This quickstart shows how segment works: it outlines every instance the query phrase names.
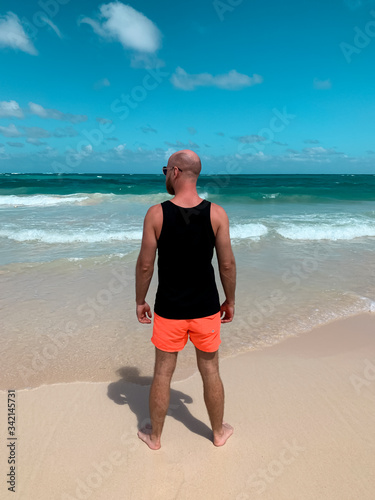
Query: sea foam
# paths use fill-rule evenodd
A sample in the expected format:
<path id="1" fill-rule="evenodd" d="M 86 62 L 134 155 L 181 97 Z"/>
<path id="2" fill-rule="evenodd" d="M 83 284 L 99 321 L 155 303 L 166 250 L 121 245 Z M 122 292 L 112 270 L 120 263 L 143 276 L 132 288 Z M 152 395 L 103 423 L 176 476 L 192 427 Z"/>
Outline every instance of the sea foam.
<path id="1" fill-rule="evenodd" d="M 69 204 L 81 202 L 87 199 L 89 197 L 87 196 L 67 195 L 63 196 L 53 195 L 39 195 L 25 196 L 10 195 L 6 196 L 0 196 L 0 205 L 16 207 L 17 206 L 33 206 L 37 207 L 52 206 L 64 204 Z"/>
<path id="2" fill-rule="evenodd" d="M 78 231 L 74 232 L 70 231 L 61 232 L 55 231 L 48 231 L 36 229 L 31 229 L 29 230 L 14 231 L 8 230 L 0 231 L 0 237 L 5 237 L 11 240 L 20 242 L 37 241 L 45 243 L 54 244 L 58 243 L 62 244 L 77 243 L 95 243 L 115 241 L 119 241 L 140 240 L 142 237 L 142 230 L 137 230 L 123 231 L 119 232 L 113 231 L 112 232 L 106 231 Z"/>
<path id="3" fill-rule="evenodd" d="M 233 239 L 244 239 L 249 238 L 254 240 L 258 240 L 269 232 L 266 226 L 260 223 L 248 223 L 246 224 L 236 224 L 230 227 L 230 237 Z"/>
<path id="4" fill-rule="evenodd" d="M 283 237 L 292 240 L 330 240 L 334 241 L 341 240 L 350 240 L 362 237 L 370 237 L 375 236 L 375 226 L 371 224 L 358 223 L 352 225 L 317 224 L 313 226 L 311 225 L 291 224 L 281 228 L 276 229 L 276 232 Z"/>

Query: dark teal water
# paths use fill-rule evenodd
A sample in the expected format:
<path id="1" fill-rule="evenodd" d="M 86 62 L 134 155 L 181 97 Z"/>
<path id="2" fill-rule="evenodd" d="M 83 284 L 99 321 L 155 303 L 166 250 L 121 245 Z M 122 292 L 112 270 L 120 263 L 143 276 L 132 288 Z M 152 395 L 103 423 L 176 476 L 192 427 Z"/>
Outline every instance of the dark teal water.
<path id="1" fill-rule="evenodd" d="M 375 200 L 375 175 L 230 175 L 206 176 L 202 175 L 198 182 L 198 188 L 207 193 L 207 197 L 214 196 L 224 201 L 242 203 L 278 203 L 321 202 L 358 200 Z M 12 195 L 23 196 L 30 196 L 38 194 L 51 195 L 66 195 L 78 193 L 96 193 L 124 195 L 151 195 L 165 191 L 165 177 L 160 175 L 100 174 L 65 174 L 57 175 L 35 174 L 31 175 L 23 174 L 0 174 L 0 196 Z"/>
<path id="2" fill-rule="evenodd" d="M 126 254 L 138 247 L 142 236 L 143 217 L 150 206 L 171 198 L 166 190 L 165 175 L 52 174 L 1 174 L 0 179 L 0 265 L 16 262 L 50 261 L 62 258 L 82 258 L 120 253 Z M 375 233 L 375 175 L 235 175 L 203 176 L 199 178 L 197 189 L 200 196 L 223 206 L 229 215 L 231 223 L 231 234 L 233 245 L 258 241 L 269 247 L 274 245 L 276 239 L 287 242 L 314 241 L 366 241 L 371 247 Z"/>

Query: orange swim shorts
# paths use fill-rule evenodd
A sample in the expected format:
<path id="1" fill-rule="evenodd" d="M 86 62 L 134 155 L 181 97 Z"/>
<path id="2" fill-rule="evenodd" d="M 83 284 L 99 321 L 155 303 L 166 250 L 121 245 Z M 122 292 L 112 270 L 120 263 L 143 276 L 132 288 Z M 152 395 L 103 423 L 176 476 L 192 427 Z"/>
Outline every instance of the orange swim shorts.
<path id="1" fill-rule="evenodd" d="M 168 352 L 174 352 L 181 351 L 186 344 L 189 336 L 194 346 L 200 350 L 207 352 L 213 352 L 217 351 L 221 342 L 220 336 L 221 316 L 220 311 L 212 315 L 200 318 L 192 319 L 169 319 L 159 316 L 154 312 L 153 334 L 151 340 L 154 345 L 160 350 Z"/>

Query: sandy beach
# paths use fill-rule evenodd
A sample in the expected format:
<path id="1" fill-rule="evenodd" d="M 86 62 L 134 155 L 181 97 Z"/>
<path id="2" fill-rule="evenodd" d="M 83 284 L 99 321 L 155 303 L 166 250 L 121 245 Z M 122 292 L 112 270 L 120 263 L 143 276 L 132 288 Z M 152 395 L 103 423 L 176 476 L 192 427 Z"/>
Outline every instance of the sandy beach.
<path id="1" fill-rule="evenodd" d="M 375 0 L 344 0 L 340 2 L 150 2 L 42 0 L 7 0 L 0 12 L 0 58 L 3 71 L 0 105 L 0 500 L 375 500 L 375 145 L 374 96 Z M 190 341 L 178 355 L 160 447 L 157 421 L 166 415 L 169 378 L 185 325 L 199 349 L 218 352 L 219 328 L 213 316 L 221 310 L 219 369 L 225 392 L 225 412 L 215 356 L 203 356 Z M 171 353 L 155 357 L 155 345 Z M 150 436 L 149 398 L 151 386 L 152 431 Z"/>
<path id="2" fill-rule="evenodd" d="M 173 382 L 170 408 L 163 433 L 161 450 L 152 453 L 136 436 L 138 426 L 148 421 L 147 405 L 150 377 L 140 376 L 135 367 L 121 367 L 117 382 L 54 384 L 16 391 L 16 494 L 7 491 L 8 458 L 6 413 L 7 393 L 1 390 L 1 399 L 1 497 L 26 500 L 75 499 L 209 499 L 322 499 L 372 500 L 375 489 L 375 435 L 373 421 L 375 406 L 375 320 L 374 314 L 364 314 L 333 322 L 273 346 L 221 360 L 221 372 L 226 391 L 226 418 L 235 428 L 234 434 L 223 448 L 216 448 L 212 445 L 208 417 L 203 403 L 201 379 L 197 373 L 186 379 Z"/>

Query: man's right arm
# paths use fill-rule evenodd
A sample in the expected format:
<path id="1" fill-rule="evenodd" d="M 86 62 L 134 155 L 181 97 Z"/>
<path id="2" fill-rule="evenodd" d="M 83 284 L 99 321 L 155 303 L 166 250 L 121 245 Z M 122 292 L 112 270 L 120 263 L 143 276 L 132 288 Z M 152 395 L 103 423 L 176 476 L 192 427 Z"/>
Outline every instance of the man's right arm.
<path id="1" fill-rule="evenodd" d="M 234 313 L 236 278 L 236 264 L 231 244 L 229 229 L 229 219 L 224 209 L 218 205 L 215 205 L 214 211 L 218 226 L 215 244 L 219 268 L 220 276 L 226 298 L 226 301 L 222 304 L 221 309 L 225 314 L 222 320 L 223 323 L 232 321 Z"/>

